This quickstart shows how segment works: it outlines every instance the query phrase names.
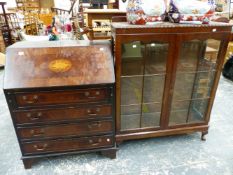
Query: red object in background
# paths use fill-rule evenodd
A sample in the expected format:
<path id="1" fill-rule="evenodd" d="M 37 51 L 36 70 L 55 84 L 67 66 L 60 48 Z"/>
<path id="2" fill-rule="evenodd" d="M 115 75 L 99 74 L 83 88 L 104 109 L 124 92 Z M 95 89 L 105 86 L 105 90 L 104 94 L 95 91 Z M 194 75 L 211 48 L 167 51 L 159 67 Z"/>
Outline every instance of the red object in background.
<path id="1" fill-rule="evenodd" d="M 71 24 L 66 24 L 65 27 L 65 31 L 67 32 L 71 32 L 72 28 Z"/>
<path id="2" fill-rule="evenodd" d="M 52 32 L 52 26 L 50 25 L 49 24 L 46 28 L 45 34 L 47 35 Z"/>

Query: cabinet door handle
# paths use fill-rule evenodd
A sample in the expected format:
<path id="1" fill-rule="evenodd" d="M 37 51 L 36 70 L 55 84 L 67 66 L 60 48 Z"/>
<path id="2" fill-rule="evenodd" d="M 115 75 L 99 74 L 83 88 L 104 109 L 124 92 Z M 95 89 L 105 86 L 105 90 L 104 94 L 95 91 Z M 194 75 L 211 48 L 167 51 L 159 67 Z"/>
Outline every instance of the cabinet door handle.
<path id="1" fill-rule="evenodd" d="M 48 144 L 46 143 L 42 145 L 33 145 L 34 148 L 38 151 L 44 151 L 48 146 Z"/>
<path id="2" fill-rule="evenodd" d="M 96 146 L 100 144 L 102 141 L 102 139 L 100 137 L 97 141 L 92 141 L 94 140 L 90 139 L 89 142 L 92 146 Z"/>
<path id="3" fill-rule="evenodd" d="M 36 137 L 44 135 L 45 131 L 44 129 L 40 129 L 39 131 L 35 131 L 33 128 L 30 132 L 32 135 L 32 136 Z"/>
<path id="4" fill-rule="evenodd" d="M 94 128 L 98 127 L 96 128 L 100 128 L 102 124 L 99 122 L 94 123 L 88 124 L 88 128 L 90 129 Z"/>

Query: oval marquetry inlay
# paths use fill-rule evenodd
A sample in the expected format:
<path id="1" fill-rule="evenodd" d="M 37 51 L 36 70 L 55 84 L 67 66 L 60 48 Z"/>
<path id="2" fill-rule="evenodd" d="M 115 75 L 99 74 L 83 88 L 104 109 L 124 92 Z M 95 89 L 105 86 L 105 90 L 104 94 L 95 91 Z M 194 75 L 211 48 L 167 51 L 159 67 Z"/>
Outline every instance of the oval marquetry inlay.
<path id="1" fill-rule="evenodd" d="M 69 60 L 65 59 L 56 59 L 58 60 L 54 60 L 49 63 L 49 69 L 54 72 L 65 72 L 69 70 L 72 66 L 72 64 Z"/>

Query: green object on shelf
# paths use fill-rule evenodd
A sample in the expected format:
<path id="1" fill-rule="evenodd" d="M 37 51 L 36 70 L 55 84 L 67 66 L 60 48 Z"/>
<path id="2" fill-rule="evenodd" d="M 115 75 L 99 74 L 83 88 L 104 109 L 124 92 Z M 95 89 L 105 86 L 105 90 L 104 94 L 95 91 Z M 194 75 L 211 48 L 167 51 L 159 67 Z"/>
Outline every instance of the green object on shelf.
<path id="1" fill-rule="evenodd" d="M 141 95 L 139 89 L 135 88 L 134 91 L 136 96 L 139 101 L 140 101 L 141 97 Z M 144 113 L 148 113 L 149 111 L 149 110 L 146 104 L 143 104 L 142 107 L 142 112 Z"/>
<path id="2" fill-rule="evenodd" d="M 58 36 L 54 34 L 50 34 L 49 37 L 49 41 L 55 41 L 59 40 Z"/>

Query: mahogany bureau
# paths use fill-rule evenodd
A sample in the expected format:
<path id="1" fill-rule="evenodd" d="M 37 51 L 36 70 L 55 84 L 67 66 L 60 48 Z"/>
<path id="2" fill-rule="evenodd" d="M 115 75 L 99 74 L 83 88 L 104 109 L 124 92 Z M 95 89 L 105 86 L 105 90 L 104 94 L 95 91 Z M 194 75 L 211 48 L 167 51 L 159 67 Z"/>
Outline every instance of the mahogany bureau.
<path id="1" fill-rule="evenodd" d="M 30 168 L 35 159 L 47 156 L 54 156 L 84 152 L 99 151 L 104 155 L 114 159 L 116 155 L 115 139 L 114 98 L 114 84 L 115 80 L 111 49 L 109 42 L 101 41 L 96 42 L 76 41 L 70 43 L 67 40 L 62 42 L 40 43 L 35 44 L 30 42 L 18 43 L 7 49 L 7 55 L 4 80 L 4 92 L 8 104 L 22 154 L 22 158 L 25 168 Z"/>

